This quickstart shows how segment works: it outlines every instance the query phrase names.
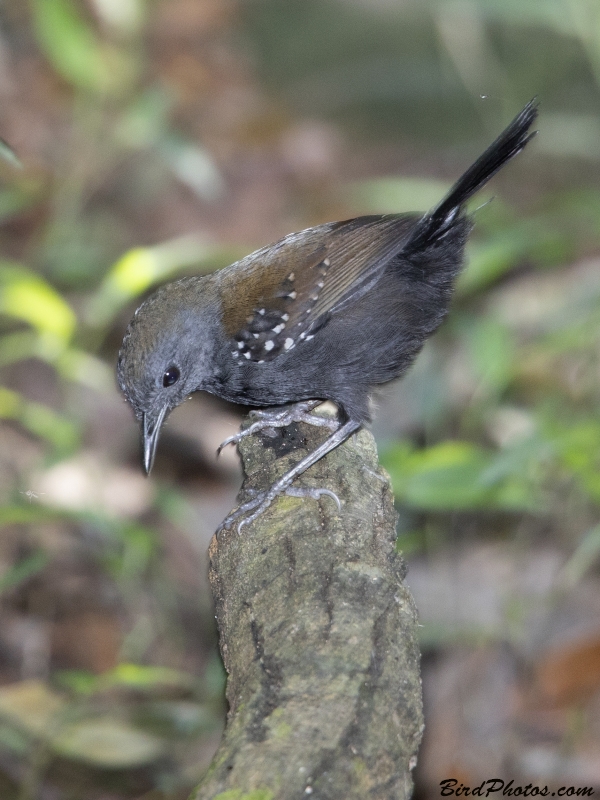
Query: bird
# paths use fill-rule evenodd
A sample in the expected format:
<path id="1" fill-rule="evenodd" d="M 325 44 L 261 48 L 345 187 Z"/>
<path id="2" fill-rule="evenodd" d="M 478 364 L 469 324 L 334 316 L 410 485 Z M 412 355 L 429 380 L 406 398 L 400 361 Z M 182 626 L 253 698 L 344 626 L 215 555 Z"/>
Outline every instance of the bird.
<path id="1" fill-rule="evenodd" d="M 448 312 L 455 280 L 464 263 L 464 248 L 474 221 L 464 208 L 467 201 L 528 144 L 538 131 L 529 131 L 539 112 L 535 97 L 466 171 L 434 208 L 425 213 L 372 215 L 322 224 L 287 236 L 210 275 L 186 277 L 164 285 L 141 304 L 126 330 L 117 363 L 118 383 L 141 425 L 144 467 L 148 475 L 153 464 L 161 427 L 170 412 L 196 391 L 206 391 L 221 398 L 258 409 L 256 422 L 224 442 L 222 446 L 268 427 L 280 427 L 296 420 L 330 427 L 328 438 L 271 485 L 242 505 L 222 523 L 226 529 L 237 522 L 239 531 L 259 516 L 280 493 L 317 497 L 327 493 L 339 504 L 338 498 L 326 489 L 297 489 L 291 485 L 300 474 L 370 421 L 370 397 L 375 387 L 401 377 Z M 327 419 L 310 412 L 327 399 L 338 407 L 337 419 Z"/>

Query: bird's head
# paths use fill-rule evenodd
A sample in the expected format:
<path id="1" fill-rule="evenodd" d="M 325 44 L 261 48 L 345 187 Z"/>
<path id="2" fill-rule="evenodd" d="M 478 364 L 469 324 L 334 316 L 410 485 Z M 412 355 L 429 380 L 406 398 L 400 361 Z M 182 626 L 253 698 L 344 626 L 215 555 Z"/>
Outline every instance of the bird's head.
<path id="1" fill-rule="evenodd" d="M 117 374 L 119 385 L 141 425 L 144 468 L 148 474 L 152 467 L 161 427 L 170 411 L 181 403 L 194 391 L 202 389 L 212 370 L 214 305 L 216 301 L 210 277 L 184 279 L 162 287 L 138 308 L 126 331 L 118 359 Z"/>

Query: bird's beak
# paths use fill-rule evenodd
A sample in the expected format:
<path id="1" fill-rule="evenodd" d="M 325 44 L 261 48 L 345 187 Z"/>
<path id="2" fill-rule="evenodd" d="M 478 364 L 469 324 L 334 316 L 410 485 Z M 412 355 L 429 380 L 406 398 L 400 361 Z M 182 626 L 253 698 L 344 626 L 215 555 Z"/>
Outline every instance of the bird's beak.
<path id="1" fill-rule="evenodd" d="M 149 475 L 153 465 L 159 436 L 162 424 L 168 410 L 168 406 L 164 406 L 160 411 L 155 421 L 152 416 L 146 413 L 143 414 L 142 430 L 144 456 L 143 456 L 145 472 Z"/>

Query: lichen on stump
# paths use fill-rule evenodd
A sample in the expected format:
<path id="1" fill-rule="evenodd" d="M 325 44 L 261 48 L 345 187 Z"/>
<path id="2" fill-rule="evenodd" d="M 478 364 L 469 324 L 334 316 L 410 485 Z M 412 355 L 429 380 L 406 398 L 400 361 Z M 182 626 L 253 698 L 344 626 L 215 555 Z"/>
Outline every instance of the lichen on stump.
<path id="1" fill-rule="evenodd" d="M 210 577 L 216 608 L 222 655 L 228 673 L 227 692 L 229 714 L 223 739 L 208 772 L 192 797 L 196 800 L 283 800 L 312 796 L 323 800 L 408 799 L 412 790 L 411 774 L 423 728 L 416 609 L 404 582 L 404 563 L 395 549 L 396 514 L 388 476 L 379 468 L 374 439 L 363 429 L 305 473 L 295 485 L 327 488 L 336 493 L 342 504 L 341 513 L 329 496 L 312 499 L 280 496 L 264 514 L 241 531 L 223 529 L 210 545 Z M 302 423 L 263 432 L 240 442 L 245 477 L 241 495 L 245 500 L 253 490 L 264 488 L 324 439 L 327 432 Z"/>

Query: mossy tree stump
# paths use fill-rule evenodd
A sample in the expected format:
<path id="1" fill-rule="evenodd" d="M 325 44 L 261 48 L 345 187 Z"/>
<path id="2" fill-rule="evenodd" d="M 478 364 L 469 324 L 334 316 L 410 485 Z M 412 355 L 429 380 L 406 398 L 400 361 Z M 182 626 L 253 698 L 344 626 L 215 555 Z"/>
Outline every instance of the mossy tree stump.
<path id="1" fill-rule="evenodd" d="M 340 513 L 331 497 L 307 498 L 280 496 L 262 516 L 241 530 L 222 530 L 210 543 L 210 579 L 215 600 L 222 656 L 228 673 L 227 692 L 229 711 L 224 738 L 204 779 L 193 795 L 194 800 L 293 800 L 310 796 L 325 800 L 379 799 L 398 800 L 411 796 L 412 773 L 423 728 L 416 609 L 404 582 L 404 563 L 395 550 L 396 514 L 389 480 L 379 466 L 374 440 L 364 429 L 308 470 L 294 485 L 328 488 L 337 494 L 343 506 Z M 302 423 L 265 431 L 240 442 L 245 478 L 240 497 L 246 500 L 254 489 L 263 489 L 326 437 L 326 431 Z"/>

